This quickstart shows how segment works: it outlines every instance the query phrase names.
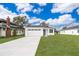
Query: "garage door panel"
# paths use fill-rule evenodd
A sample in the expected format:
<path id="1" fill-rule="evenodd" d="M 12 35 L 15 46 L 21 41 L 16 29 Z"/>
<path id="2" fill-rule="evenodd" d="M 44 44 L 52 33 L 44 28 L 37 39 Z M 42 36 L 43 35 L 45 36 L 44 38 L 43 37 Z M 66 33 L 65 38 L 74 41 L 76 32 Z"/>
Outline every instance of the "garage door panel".
<path id="1" fill-rule="evenodd" d="M 26 35 L 31 36 L 42 36 L 42 35 L 41 31 L 28 31 L 28 34 Z"/>

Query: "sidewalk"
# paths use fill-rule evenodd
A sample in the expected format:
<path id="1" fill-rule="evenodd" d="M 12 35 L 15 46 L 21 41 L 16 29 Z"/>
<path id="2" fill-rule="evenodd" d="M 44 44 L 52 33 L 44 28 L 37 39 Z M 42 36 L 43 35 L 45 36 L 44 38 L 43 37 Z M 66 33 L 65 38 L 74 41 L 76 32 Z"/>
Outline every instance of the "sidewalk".
<path id="1" fill-rule="evenodd" d="M 40 37 L 26 37 L 22 38 L 12 41 L 6 43 L 0 44 L 0 56 L 34 56 L 36 52 L 36 50 L 38 46 L 40 39 Z"/>

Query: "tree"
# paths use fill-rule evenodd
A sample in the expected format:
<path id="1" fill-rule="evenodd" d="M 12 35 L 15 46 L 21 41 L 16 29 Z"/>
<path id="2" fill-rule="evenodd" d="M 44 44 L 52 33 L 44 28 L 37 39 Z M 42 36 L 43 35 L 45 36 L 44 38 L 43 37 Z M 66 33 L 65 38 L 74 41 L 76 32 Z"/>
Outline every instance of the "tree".
<path id="1" fill-rule="evenodd" d="M 43 22 L 39 25 L 46 27 L 50 26 L 49 25 L 48 23 L 44 22 Z"/>
<path id="2" fill-rule="evenodd" d="M 24 26 L 28 23 L 28 19 L 27 21 L 26 16 L 18 16 L 13 18 L 13 22 L 17 25 L 19 25 L 18 29 L 19 27 L 24 33 L 25 28 L 24 30 Z M 13 32 L 13 33 L 15 37 L 16 33 L 17 28 L 15 28 Z"/>
<path id="3" fill-rule="evenodd" d="M 13 18 L 13 22 L 17 25 L 19 25 L 23 26 L 27 23 L 29 22 L 26 20 L 26 16 L 18 16 Z"/>

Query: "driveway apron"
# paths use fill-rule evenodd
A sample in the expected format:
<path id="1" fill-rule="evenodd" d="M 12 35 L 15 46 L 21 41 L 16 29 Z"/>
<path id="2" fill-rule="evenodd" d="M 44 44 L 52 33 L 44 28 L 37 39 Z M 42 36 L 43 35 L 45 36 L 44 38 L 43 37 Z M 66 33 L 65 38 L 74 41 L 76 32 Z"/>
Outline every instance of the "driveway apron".
<path id="1" fill-rule="evenodd" d="M 17 39 L 6 43 L 0 44 L 0 56 L 34 56 L 36 52 L 39 42 L 41 37 L 25 37 L 23 38 Z"/>

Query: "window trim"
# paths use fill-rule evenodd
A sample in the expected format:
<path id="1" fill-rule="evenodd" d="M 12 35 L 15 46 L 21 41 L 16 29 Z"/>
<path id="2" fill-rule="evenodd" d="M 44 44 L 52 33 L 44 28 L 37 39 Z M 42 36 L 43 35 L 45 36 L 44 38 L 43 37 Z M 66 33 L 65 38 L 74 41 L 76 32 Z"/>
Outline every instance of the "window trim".
<path id="1" fill-rule="evenodd" d="M 53 29 L 49 29 L 49 33 L 53 33 Z"/>
<path id="2" fill-rule="evenodd" d="M 41 31 L 41 29 L 28 29 L 28 31 Z"/>

